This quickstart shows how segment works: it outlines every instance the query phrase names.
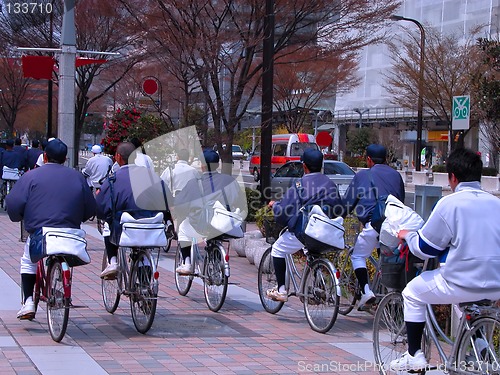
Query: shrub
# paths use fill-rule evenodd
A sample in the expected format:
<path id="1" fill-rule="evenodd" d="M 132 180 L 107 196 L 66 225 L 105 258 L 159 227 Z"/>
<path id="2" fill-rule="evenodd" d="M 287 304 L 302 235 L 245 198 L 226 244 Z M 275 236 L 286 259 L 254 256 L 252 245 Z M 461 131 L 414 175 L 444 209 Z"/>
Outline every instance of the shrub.
<path id="1" fill-rule="evenodd" d="M 446 173 L 446 166 L 444 165 L 433 165 L 432 168 L 432 172 L 437 173 Z"/>
<path id="2" fill-rule="evenodd" d="M 366 159 L 362 157 L 357 157 L 345 156 L 343 160 L 343 161 L 351 167 L 356 168 L 367 168 Z"/>
<path id="3" fill-rule="evenodd" d="M 268 206 L 266 205 L 258 209 L 255 213 L 255 218 L 256 224 L 261 233 L 265 236 L 264 221 L 265 217 L 269 218 L 273 218 L 274 216 L 272 209 Z"/>
<path id="4" fill-rule="evenodd" d="M 261 195 L 259 191 L 246 187 L 245 190 L 247 202 L 248 212 L 246 219 L 247 222 L 252 222 L 256 221 L 256 214 L 259 209 L 262 208 L 263 205 L 261 201 Z"/>
<path id="5" fill-rule="evenodd" d="M 485 176 L 497 176 L 498 172 L 495 167 L 484 167 L 482 171 L 482 175 Z"/>

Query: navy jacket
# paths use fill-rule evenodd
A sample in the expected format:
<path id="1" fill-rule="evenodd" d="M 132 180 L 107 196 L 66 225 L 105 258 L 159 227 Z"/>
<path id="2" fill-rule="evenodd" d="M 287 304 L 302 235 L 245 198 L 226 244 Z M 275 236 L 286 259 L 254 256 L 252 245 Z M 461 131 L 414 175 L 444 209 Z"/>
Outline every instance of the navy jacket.
<path id="1" fill-rule="evenodd" d="M 19 221 L 24 219 L 25 229 L 31 234 L 43 226 L 61 228 L 80 228 L 80 224 L 95 215 L 95 201 L 90 189 L 82 174 L 73 169 L 54 163 L 48 163 L 25 174 L 18 180 L 6 198 L 7 210 L 9 216 L 12 221 Z"/>
<path id="2" fill-rule="evenodd" d="M 343 211 L 342 202 L 339 194 L 337 185 L 324 174 L 319 172 L 315 173 L 310 173 L 305 175 L 299 180 L 301 187 L 298 189 L 295 183 L 287 190 L 281 201 L 277 202 L 273 205 L 273 211 L 276 222 L 282 225 L 288 226 L 289 231 L 294 232 L 299 216 L 299 211 L 302 206 L 316 204 L 329 207 L 328 216 L 332 218 L 343 215 Z"/>
<path id="3" fill-rule="evenodd" d="M 385 164 L 377 164 L 367 170 L 361 170 L 355 175 L 343 197 L 343 204 L 345 211 L 345 215 L 354 212 L 363 225 L 370 221 L 372 212 L 375 206 L 376 198 L 383 195 L 391 194 L 403 202 L 405 197 L 404 183 L 398 171 Z M 373 188 L 370 181 L 370 174 L 374 184 L 376 188 Z"/>
<path id="4" fill-rule="evenodd" d="M 96 197 L 97 209 L 97 217 L 107 221 L 110 225 L 114 221 L 113 214 L 113 201 L 114 203 L 116 212 L 126 211 L 131 212 L 138 212 L 142 210 L 149 211 L 168 211 L 168 200 L 172 199 L 168 188 L 164 183 L 165 191 L 164 195 L 160 177 L 147 168 L 131 164 L 120 167 L 114 175 L 115 180 L 112 187 L 109 178 L 104 181 L 99 192 Z M 139 218 L 136 214 L 132 216 Z"/>
<path id="5" fill-rule="evenodd" d="M 27 161 L 28 150 L 24 147 L 20 145 L 16 145 L 13 147 L 13 151 L 16 153 L 20 154 L 22 162 L 22 169 L 27 169 L 27 167 L 28 159 Z"/>
<path id="6" fill-rule="evenodd" d="M 24 159 L 22 154 L 18 152 L 16 152 L 12 150 L 5 150 L 1 156 L 0 166 L 3 170 L 3 166 L 6 166 L 10 168 L 16 168 L 20 170 L 24 168 L 25 164 L 25 159 Z"/>
<path id="7" fill-rule="evenodd" d="M 43 152 L 41 149 L 37 148 L 32 148 L 27 151 L 27 169 L 33 169 L 39 157 L 39 155 L 43 153 Z"/>

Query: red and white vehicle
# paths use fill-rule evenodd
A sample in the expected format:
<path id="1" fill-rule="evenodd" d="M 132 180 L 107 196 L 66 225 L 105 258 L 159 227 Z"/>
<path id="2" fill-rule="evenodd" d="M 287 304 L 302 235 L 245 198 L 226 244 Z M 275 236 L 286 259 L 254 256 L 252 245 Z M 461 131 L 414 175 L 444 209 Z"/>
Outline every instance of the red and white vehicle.
<path id="1" fill-rule="evenodd" d="M 304 151 L 309 148 L 319 149 L 319 146 L 316 144 L 314 136 L 310 134 L 300 133 L 294 134 L 280 134 L 272 136 L 271 171 L 273 174 L 277 168 L 283 165 L 288 161 L 299 160 Z M 261 146 L 259 143 L 255 148 L 251 156 L 249 166 L 249 171 L 254 177 L 255 181 L 260 181 L 260 162 Z"/>

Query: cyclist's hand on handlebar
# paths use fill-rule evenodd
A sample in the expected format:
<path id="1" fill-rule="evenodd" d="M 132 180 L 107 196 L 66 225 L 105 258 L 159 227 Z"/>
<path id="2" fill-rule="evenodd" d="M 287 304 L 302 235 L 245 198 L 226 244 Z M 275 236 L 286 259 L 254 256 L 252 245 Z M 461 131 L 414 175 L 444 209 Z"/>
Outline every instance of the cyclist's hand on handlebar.
<path id="1" fill-rule="evenodd" d="M 275 202 L 276 201 L 272 200 L 268 203 L 268 206 L 272 208 Z"/>
<path id="2" fill-rule="evenodd" d="M 408 230 L 403 229 L 401 230 L 397 233 L 398 238 L 404 240 L 406 236 L 410 231 Z"/>

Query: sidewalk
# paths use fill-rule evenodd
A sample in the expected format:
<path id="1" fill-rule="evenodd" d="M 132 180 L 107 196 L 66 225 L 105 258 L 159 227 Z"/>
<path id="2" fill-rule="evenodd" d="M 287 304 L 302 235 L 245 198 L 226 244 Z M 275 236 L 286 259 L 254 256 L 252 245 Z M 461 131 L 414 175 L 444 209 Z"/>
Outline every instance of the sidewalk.
<path id="1" fill-rule="evenodd" d="M 66 335 L 60 344 L 53 342 L 48 331 L 45 311 L 39 308 L 35 321 L 18 321 L 15 315 L 19 308 L 20 290 L 19 261 L 24 244 L 20 242 L 19 223 L 11 223 L 6 213 L 0 211 L 0 225 L 2 232 L 0 250 L 3 256 L 0 273 L 3 297 L 0 301 L 0 374 L 93 374 L 285 374 L 308 373 L 375 374 L 372 351 L 372 315 L 354 311 L 347 317 L 339 316 L 331 332 L 320 335 L 309 328 L 302 307 L 297 298 L 292 298 L 279 314 L 271 315 L 263 310 L 257 292 L 257 268 L 231 250 L 231 283 L 224 306 L 217 314 L 209 311 L 205 303 L 201 283 L 197 279 L 186 297 L 179 296 L 175 288 L 173 270 L 175 245 L 170 252 L 160 254 L 160 297 L 155 320 L 151 329 L 146 335 L 139 334 L 133 326 L 128 300 L 122 297 L 117 311 L 113 315 L 106 312 L 102 304 L 99 276 L 103 251 L 103 244 L 93 222 L 83 227 L 87 231 L 88 247 L 92 260 L 91 264 L 74 269 L 73 286 L 73 305 Z"/>

